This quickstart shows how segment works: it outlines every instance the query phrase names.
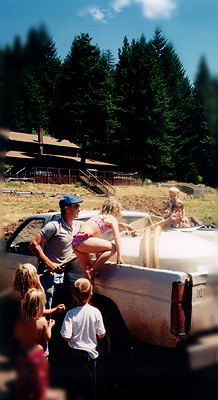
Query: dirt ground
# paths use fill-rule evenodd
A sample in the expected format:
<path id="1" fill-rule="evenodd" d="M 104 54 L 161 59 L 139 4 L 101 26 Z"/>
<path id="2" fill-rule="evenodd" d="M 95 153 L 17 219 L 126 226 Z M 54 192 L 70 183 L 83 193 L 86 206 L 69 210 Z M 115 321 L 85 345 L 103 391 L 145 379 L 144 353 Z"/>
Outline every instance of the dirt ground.
<path id="1" fill-rule="evenodd" d="M 73 193 L 75 197 L 83 200 L 81 210 L 89 210 L 100 209 L 105 198 L 92 192 L 83 186 L 69 185 L 63 185 L 39 184 L 23 182 L 17 183 L 13 182 L 9 183 L 3 183 L 3 224 L 6 237 L 7 239 L 17 226 L 27 217 L 34 214 L 52 211 L 59 211 L 58 201 L 67 193 Z M 164 205 L 168 199 L 170 186 L 176 186 L 178 183 L 174 181 L 170 181 L 163 184 L 163 183 L 140 186 L 130 186 L 126 185 L 114 186 L 114 195 L 121 203 L 122 209 L 127 210 L 134 210 L 147 212 L 151 215 L 155 215 L 164 217 Z M 209 224 L 214 225 L 216 220 L 216 189 L 210 188 L 210 192 L 200 196 L 191 197 L 184 192 L 180 191 L 180 199 L 184 202 L 186 216 L 189 218 L 191 225 L 202 224 Z"/>
<path id="2" fill-rule="evenodd" d="M 124 210 L 143 211 L 147 212 L 151 215 L 155 215 L 163 217 L 163 209 L 166 201 L 160 198 L 145 195 L 145 194 L 141 195 L 137 195 L 133 194 L 132 196 L 127 195 L 123 195 L 117 196 L 122 205 L 122 209 Z M 19 219 L 18 221 L 10 224 L 4 227 L 5 238 L 7 239 L 16 228 L 24 219 Z M 200 224 L 207 224 L 209 221 L 202 220 L 198 220 Z M 196 223 L 190 217 L 190 225 L 196 225 Z M 58 211 L 50 209 L 49 210 L 45 210 L 45 212 Z"/>
<path id="3" fill-rule="evenodd" d="M 120 199 L 122 204 L 122 209 L 128 210 L 145 211 L 149 213 L 149 214 L 153 214 L 159 216 L 163 216 L 163 209 L 166 201 L 158 198 L 152 198 L 154 197 L 144 195 L 140 196 L 134 195 L 134 196 L 130 198 L 129 196 L 124 196 Z"/>
<path id="4" fill-rule="evenodd" d="M 127 210 L 145 211 L 149 213 L 149 214 L 153 214 L 159 216 L 163 216 L 163 208 L 165 204 L 165 201 L 157 198 L 152 198 L 151 196 L 141 195 L 142 196 L 133 195 L 132 197 L 128 196 L 123 196 L 119 197 L 119 201 L 121 201 L 122 205 L 122 209 Z M 4 227 L 5 235 L 6 240 L 16 228 L 22 221 L 20 218 L 17 222 L 9 224 L 8 226 Z M 57 210 L 47 210 L 48 212 L 55 211 Z"/>

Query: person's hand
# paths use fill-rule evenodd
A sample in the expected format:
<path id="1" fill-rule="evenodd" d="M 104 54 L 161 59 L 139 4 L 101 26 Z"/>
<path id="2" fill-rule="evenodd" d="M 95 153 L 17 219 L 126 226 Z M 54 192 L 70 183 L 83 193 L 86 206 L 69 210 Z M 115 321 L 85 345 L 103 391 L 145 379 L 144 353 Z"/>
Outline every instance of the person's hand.
<path id="1" fill-rule="evenodd" d="M 177 220 L 180 216 L 179 211 L 173 211 L 173 214 L 172 212 L 170 219 L 171 217 L 171 221 Z"/>
<path id="2" fill-rule="evenodd" d="M 56 312 L 63 313 L 66 309 L 65 304 L 59 304 L 57 307 Z"/>
<path id="3" fill-rule="evenodd" d="M 62 268 L 59 264 L 55 264 L 56 266 L 56 267 L 55 271 L 58 272 L 62 272 Z"/>
<path id="4" fill-rule="evenodd" d="M 189 227 L 189 222 L 187 218 L 185 217 L 186 218 L 181 218 L 181 226 L 184 227 Z"/>
<path id="5" fill-rule="evenodd" d="M 51 325 L 51 329 L 55 324 L 55 320 L 54 319 L 50 319 L 49 324 L 50 327 Z"/>
<path id="6" fill-rule="evenodd" d="M 48 266 L 47 264 L 46 266 L 49 270 L 51 272 L 57 272 L 55 271 L 60 272 L 61 270 L 61 266 L 60 268 L 59 264 L 50 262 Z"/>
<path id="7" fill-rule="evenodd" d="M 127 224 L 127 225 L 124 226 L 124 229 L 127 231 L 136 231 L 134 230 L 136 229 L 131 226 Z"/>
<path id="8" fill-rule="evenodd" d="M 124 262 L 121 256 L 119 257 L 117 257 L 117 264 L 124 264 Z"/>
<path id="9" fill-rule="evenodd" d="M 120 222 L 118 224 L 119 228 L 124 229 L 126 231 L 135 231 L 135 228 L 134 228 L 128 224 Z"/>

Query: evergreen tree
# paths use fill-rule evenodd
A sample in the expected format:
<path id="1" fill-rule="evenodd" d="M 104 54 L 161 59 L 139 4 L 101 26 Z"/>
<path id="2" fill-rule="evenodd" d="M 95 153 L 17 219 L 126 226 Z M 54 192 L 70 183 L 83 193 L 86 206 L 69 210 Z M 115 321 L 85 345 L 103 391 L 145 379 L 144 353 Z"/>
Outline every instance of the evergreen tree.
<path id="1" fill-rule="evenodd" d="M 22 95 L 16 107 L 12 128 L 15 130 L 32 133 L 32 131 L 37 130 L 42 125 L 45 131 L 49 133 L 50 126 L 54 116 L 54 110 L 56 99 L 56 84 L 59 72 L 60 74 L 61 62 L 57 56 L 57 52 L 53 40 L 50 40 L 41 53 L 31 70 L 22 92 Z"/>
<path id="2" fill-rule="evenodd" d="M 39 30 L 31 29 L 28 34 L 26 44 L 22 45 L 18 36 L 15 38 L 13 46 L 7 46 L 4 50 L 0 49 L 0 121 L 1 127 L 11 128 L 15 107 L 21 95 L 23 86 L 27 78 L 31 68 L 44 47 L 48 42 L 48 36 L 43 26 Z"/>
<path id="3" fill-rule="evenodd" d="M 205 57 L 202 57 L 199 66 L 198 71 L 195 82 L 196 90 L 197 90 L 196 94 L 199 104 L 199 108 L 201 115 L 201 119 L 204 123 L 202 133 L 200 137 L 200 147 L 199 156 L 201 159 L 201 165 L 203 169 L 202 176 L 206 177 L 206 181 L 212 184 L 216 184 L 216 177 L 213 173 L 212 158 L 212 152 L 213 154 L 214 166 L 216 165 L 217 155 L 217 146 L 218 124 L 218 93 L 216 79 L 212 79 L 209 71 Z"/>
<path id="4" fill-rule="evenodd" d="M 193 95 L 193 89 L 189 79 L 186 75 L 184 67 L 182 63 L 171 44 L 166 41 L 157 28 L 154 39 L 152 42 L 156 50 L 162 71 L 162 76 L 165 82 L 167 93 L 168 102 L 171 112 L 171 123 L 172 129 L 171 133 L 174 137 L 174 149 L 172 154 L 174 165 L 174 178 L 180 180 L 194 182 L 198 181 L 198 172 L 197 165 L 195 161 L 195 157 L 197 134 L 193 128 L 193 122 L 195 101 Z"/>
<path id="5" fill-rule="evenodd" d="M 213 185 L 213 179 L 212 156 L 212 148 L 211 143 L 210 134 L 206 120 L 204 111 L 200 101 L 199 95 L 195 87 L 193 93 L 195 100 L 194 115 L 193 122 L 194 126 L 194 130 L 197 134 L 197 143 L 195 155 L 199 175 L 202 179 L 203 183 L 209 185 Z"/>
<path id="6" fill-rule="evenodd" d="M 85 160 L 87 156 L 95 158 L 104 158 L 110 155 L 111 142 L 113 141 L 113 132 L 116 125 L 115 107 L 113 101 L 113 88 L 110 67 L 105 57 L 101 56 L 99 48 L 91 43 L 92 38 L 87 34 L 82 34 L 74 38 L 71 49 L 64 62 L 58 88 L 58 102 L 56 110 L 56 122 L 52 132 L 55 137 L 61 137 L 77 143 L 82 146 L 81 161 L 81 168 L 85 170 Z"/>
<path id="7" fill-rule="evenodd" d="M 160 75 L 159 62 L 157 58 L 153 47 L 151 43 L 147 43 L 143 34 L 138 41 L 133 40 L 130 46 L 125 36 L 122 51 L 119 49 L 119 59 L 116 70 L 115 77 L 119 108 L 119 121 L 121 124 L 124 138 L 122 146 L 127 148 L 127 152 L 125 152 L 126 164 L 126 169 L 139 170 L 143 172 L 145 176 L 149 176 L 154 179 L 158 179 L 163 174 L 168 177 L 172 168 L 169 153 L 171 150 L 171 139 L 169 135 L 171 122 L 168 107 L 165 84 Z"/>

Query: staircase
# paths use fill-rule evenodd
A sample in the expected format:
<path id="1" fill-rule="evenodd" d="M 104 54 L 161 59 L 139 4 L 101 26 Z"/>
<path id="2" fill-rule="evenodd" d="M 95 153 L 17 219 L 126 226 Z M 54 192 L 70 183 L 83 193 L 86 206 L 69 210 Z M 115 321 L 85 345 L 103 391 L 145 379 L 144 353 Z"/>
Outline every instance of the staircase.
<path id="1" fill-rule="evenodd" d="M 104 184 L 94 175 L 91 172 L 87 171 L 86 173 L 81 170 L 79 170 L 79 179 L 91 190 L 100 195 L 103 195 L 107 197 L 114 196 L 115 194 L 115 189 L 105 180 L 104 179 Z"/>
<path id="2" fill-rule="evenodd" d="M 32 177 L 27 177 L 27 174 L 26 167 L 24 167 L 18 171 L 14 174 L 11 174 L 11 170 L 9 168 L 8 170 L 4 172 L 4 178 L 5 182 L 24 182 L 34 182 L 34 178 Z"/>

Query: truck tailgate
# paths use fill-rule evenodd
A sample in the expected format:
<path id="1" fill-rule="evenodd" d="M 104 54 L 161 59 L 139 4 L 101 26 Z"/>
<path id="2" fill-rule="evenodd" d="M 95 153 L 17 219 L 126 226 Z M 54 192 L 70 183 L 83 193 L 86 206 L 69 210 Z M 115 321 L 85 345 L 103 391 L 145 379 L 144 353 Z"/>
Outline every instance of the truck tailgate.
<path id="1" fill-rule="evenodd" d="M 117 306 L 130 333 L 134 338 L 148 343 L 170 347 L 175 347 L 179 339 L 174 336 L 171 332 L 171 316 L 172 288 L 173 282 L 186 282 L 187 277 L 187 273 L 166 270 L 154 269 L 124 264 L 120 265 L 113 263 L 106 263 L 96 272 L 95 279 L 94 292 L 110 298 Z"/>

